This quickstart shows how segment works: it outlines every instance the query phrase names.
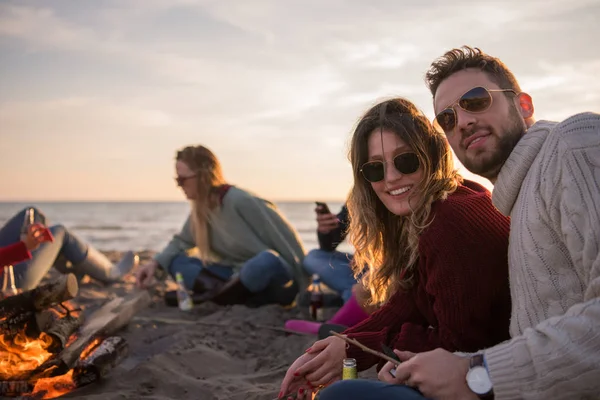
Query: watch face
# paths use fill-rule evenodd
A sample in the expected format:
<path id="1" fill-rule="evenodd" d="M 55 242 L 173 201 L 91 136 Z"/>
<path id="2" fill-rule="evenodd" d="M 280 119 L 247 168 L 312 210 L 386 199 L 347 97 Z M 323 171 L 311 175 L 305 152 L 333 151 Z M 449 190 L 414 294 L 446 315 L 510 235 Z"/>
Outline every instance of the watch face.
<path id="1" fill-rule="evenodd" d="M 492 390 L 492 383 L 490 379 L 486 369 L 481 366 L 477 366 L 470 369 L 467 374 L 467 383 L 469 388 L 476 394 L 480 395 L 484 395 L 488 393 Z"/>

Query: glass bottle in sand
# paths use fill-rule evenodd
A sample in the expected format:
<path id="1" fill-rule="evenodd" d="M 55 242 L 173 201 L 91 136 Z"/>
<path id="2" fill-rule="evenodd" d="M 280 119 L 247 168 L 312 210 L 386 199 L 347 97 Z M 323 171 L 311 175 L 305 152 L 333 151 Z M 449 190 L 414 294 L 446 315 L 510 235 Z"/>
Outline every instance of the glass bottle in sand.
<path id="1" fill-rule="evenodd" d="M 177 291 L 178 307 L 183 311 L 190 311 L 193 307 L 193 303 L 192 299 L 187 290 L 184 284 L 182 275 L 178 272 L 176 275 Z"/>

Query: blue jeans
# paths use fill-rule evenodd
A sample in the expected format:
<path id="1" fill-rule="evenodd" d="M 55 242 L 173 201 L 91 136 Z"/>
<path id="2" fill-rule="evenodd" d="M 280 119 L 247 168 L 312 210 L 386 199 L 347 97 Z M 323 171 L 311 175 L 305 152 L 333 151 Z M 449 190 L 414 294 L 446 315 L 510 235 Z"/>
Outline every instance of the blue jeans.
<path id="1" fill-rule="evenodd" d="M 80 263 L 86 258 L 88 246 L 74 235 L 68 232 L 64 226 L 60 225 L 56 225 L 49 228 L 54 238 L 54 242 L 47 242 L 40 245 L 36 250 L 32 251 L 32 259 L 13 266 L 16 286 L 21 289 L 28 290 L 35 288 L 53 265 L 59 256 L 63 256 L 69 261 L 74 264 Z M 32 207 L 28 207 L 18 213 L 9 220 L 0 230 L 0 247 L 4 247 L 19 241 L 26 211 L 26 210 Z M 36 222 L 46 223 L 46 218 L 38 209 L 34 208 L 36 216 Z"/>
<path id="2" fill-rule="evenodd" d="M 293 280 L 292 268 L 287 263 L 279 254 L 270 250 L 259 253 L 244 263 L 239 273 L 242 284 L 252 293 L 266 295 L 268 298 L 266 302 L 271 303 L 279 302 L 282 297 L 288 298 L 290 295 L 295 296 L 298 286 L 290 284 Z M 173 259 L 169 268 L 169 272 L 173 277 L 177 272 L 181 273 L 187 289 L 191 290 L 195 280 L 200 271 L 205 268 L 226 280 L 230 279 L 234 274 L 234 270 L 232 266 L 215 263 L 206 265 L 199 259 L 182 254 Z"/>
<path id="3" fill-rule="evenodd" d="M 418 391 L 410 387 L 402 385 L 394 385 L 379 381 L 358 379 L 354 380 L 347 380 L 339 381 L 320 391 L 319 394 L 319 400 L 344 400 L 348 399 L 361 400 L 426 400 L 426 398 Z"/>
<path id="4" fill-rule="evenodd" d="M 318 274 L 322 282 L 332 289 L 338 292 L 345 302 L 352 296 L 352 288 L 357 282 L 353 275 L 350 263 L 353 255 L 337 251 L 330 252 L 319 249 L 314 249 L 307 254 L 303 262 L 304 269 L 310 274 Z"/>

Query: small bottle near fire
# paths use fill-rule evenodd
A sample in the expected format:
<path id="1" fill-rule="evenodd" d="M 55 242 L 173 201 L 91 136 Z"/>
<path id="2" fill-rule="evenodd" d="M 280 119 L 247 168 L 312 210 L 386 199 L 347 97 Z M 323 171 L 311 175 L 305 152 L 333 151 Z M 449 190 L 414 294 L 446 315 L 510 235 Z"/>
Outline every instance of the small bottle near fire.
<path id="1" fill-rule="evenodd" d="M 342 378 L 343 380 L 356 379 L 358 378 L 357 370 L 357 366 L 356 359 L 351 358 L 347 358 L 343 360 L 343 371 Z"/>
<path id="2" fill-rule="evenodd" d="M 309 288 L 310 298 L 309 312 L 312 319 L 316 321 L 324 321 L 323 306 L 323 290 L 322 290 L 320 278 L 318 274 L 313 274 L 312 278 L 312 282 Z"/>
<path id="3" fill-rule="evenodd" d="M 182 275 L 178 272 L 176 275 L 176 282 L 178 287 L 177 292 L 178 306 L 181 310 L 186 311 L 190 311 L 193 307 L 193 303 L 192 299 L 187 290 L 184 284 Z"/>

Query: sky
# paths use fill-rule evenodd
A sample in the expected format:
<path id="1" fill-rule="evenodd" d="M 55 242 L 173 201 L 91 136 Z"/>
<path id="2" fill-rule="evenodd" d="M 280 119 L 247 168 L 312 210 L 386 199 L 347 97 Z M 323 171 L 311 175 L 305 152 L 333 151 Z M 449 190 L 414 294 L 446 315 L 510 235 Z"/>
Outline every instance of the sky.
<path id="1" fill-rule="evenodd" d="M 0 1 L 0 201 L 114 200 L 123 201 L 184 200 L 173 182 L 175 150 L 190 144 L 204 144 L 221 159 L 227 181 L 273 200 L 341 200 L 349 193 L 352 177 L 347 155 L 349 136 L 362 113 L 379 100 L 395 96 L 407 97 L 433 119 L 432 100 L 422 78 L 431 62 L 449 49 L 468 43 L 502 59 L 517 76 L 523 90 L 533 95 L 537 119 L 559 120 L 581 111 L 600 111 L 600 26 L 600 3 L 596 0 L 530 0 L 526 1 L 356 0 L 138 0 L 50 1 Z"/>

